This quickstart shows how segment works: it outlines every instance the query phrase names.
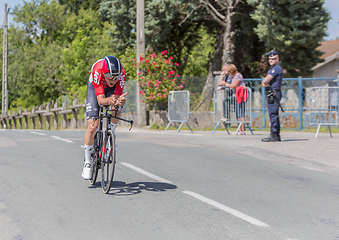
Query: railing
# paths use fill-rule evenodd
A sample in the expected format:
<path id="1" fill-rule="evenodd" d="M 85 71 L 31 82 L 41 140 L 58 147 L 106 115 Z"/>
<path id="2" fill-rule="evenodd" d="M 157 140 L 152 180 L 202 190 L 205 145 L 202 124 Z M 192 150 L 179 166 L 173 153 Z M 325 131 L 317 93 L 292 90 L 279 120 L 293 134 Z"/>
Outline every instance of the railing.
<path id="1" fill-rule="evenodd" d="M 285 111 L 279 113 L 280 117 L 281 127 L 287 129 L 295 129 L 300 130 L 306 127 L 311 127 L 308 122 L 308 116 L 304 114 L 307 112 L 309 102 L 307 101 L 309 92 L 311 88 L 316 86 L 327 87 L 339 87 L 339 78 L 304 78 L 300 77 L 298 78 L 283 78 L 281 89 L 282 95 L 281 104 Z M 264 128 L 269 126 L 269 119 L 266 101 L 265 91 L 264 87 L 260 86 L 263 78 L 245 78 L 244 80 L 247 87 L 251 88 L 252 96 L 252 120 L 251 127 Z M 217 83 L 220 78 L 220 74 L 215 74 L 215 88 L 217 88 Z"/>
<path id="2" fill-rule="evenodd" d="M 212 133 L 213 135 L 216 130 L 219 124 L 222 122 L 229 135 L 228 126 L 230 124 L 238 124 L 238 127 L 235 133 L 239 131 L 241 124 L 245 124 L 252 134 L 253 136 L 253 133 L 249 125 L 252 124 L 252 93 L 250 88 L 246 87 L 244 89 L 244 95 L 246 96 L 240 106 L 237 104 L 236 95 L 236 90 L 230 89 L 225 87 L 219 90 L 215 89 L 213 98 L 214 102 L 213 106 L 214 112 L 214 122 L 216 125 Z M 242 117 L 239 117 L 238 114 L 242 114 Z"/>
<path id="3" fill-rule="evenodd" d="M 332 138 L 330 126 L 339 126 L 339 113 L 338 109 L 339 103 L 339 87 L 312 87 L 309 92 L 309 108 L 307 113 L 309 121 L 310 126 L 318 126 L 317 131 L 315 137 L 317 138 L 321 126 L 327 126 L 330 134 Z"/>
<path id="4" fill-rule="evenodd" d="M 75 99 L 72 105 L 67 108 L 67 104 L 65 101 L 62 105 L 62 107 L 58 107 L 58 104 L 53 102 L 42 105 L 34 108 L 29 112 L 27 108 L 23 111 L 20 109 L 18 113 L 15 110 L 11 113 L 9 110 L 8 116 L 0 118 L 1 123 L 1 127 L 6 128 L 6 124 L 11 129 L 27 129 L 31 126 L 32 129 L 43 129 L 45 123 L 45 129 L 50 130 L 51 128 L 51 122 L 53 122 L 55 130 L 59 129 L 59 121 L 61 117 L 61 129 L 74 129 L 83 127 L 87 126 L 87 122 L 86 117 L 82 118 L 78 118 L 81 109 L 85 109 L 85 104 L 78 103 L 78 99 Z M 68 118 L 69 115 L 73 115 L 71 119 Z"/>
<path id="5" fill-rule="evenodd" d="M 177 128 L 178 133 L 185 122 L 189 128 L 193 134 L 193 132 L 191 128 L 188 123 L 190 116 L 190 98 L 189 91 L 171 91 L 168 96 L 168 120 L 169 122 L 165 130 L 166 131 L 171 124 L 173 122 Z M 180 122 L 181 123 L 179 127 L 176 126 L 176 122 Z"/>

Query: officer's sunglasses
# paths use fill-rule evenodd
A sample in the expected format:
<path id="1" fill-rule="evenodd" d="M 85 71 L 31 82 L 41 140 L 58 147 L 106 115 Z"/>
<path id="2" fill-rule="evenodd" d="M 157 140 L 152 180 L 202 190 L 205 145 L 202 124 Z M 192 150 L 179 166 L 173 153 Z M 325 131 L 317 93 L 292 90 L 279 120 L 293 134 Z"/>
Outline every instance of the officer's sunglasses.
<path id="1" fill-rule="evenodd" d="M 278 58 L 276 57 L 274 58 L 269 58 L 269 60 L 276 60 Z"/>

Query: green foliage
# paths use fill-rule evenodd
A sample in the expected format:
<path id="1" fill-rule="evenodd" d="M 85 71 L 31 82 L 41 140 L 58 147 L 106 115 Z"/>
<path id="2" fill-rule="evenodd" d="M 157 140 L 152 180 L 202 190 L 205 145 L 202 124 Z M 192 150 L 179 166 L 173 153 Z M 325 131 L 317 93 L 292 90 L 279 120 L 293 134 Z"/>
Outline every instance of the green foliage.
<path id="1" fill-rule="evenodd" d="M 318 63 L 321 52 L 315 50 L 326 35 L 327 24 L 330 18 L 328 13 L 323 6 L 325 0 L 277 0 L 273 1 L 267 0 L 247 0 L 247 2 L 257 8 L 250 16 L 259 23 L 255 30 L 261 41 L 265 42 L 267 50 L 275 49 L 280 53 L 279 56 L 282 63 L 282 67 L 286 69 L 293 76 L 301 75 L 310 71 L 310 69 Z M 300 70 L 299 74 L 296 70 Z"/>
<path id="2" fill-rule="evenodd" d="M 146 49 L 152 49 L 157 52 L 161 51 L 165 48 L 171 53 L 175 61 L 180 63 L 179 72 L 182 73 L 187 63 L 187 59 L 191 52 L 193 47 L 199 43 L 200 36 L 198 31 L 203 21 L 202 16 L 195 11 L 189 18 L 185 19 L 196 6 L 195 2 L 188 0 L 145 0 L 145 37 Z M 101 3 L 100 8 L 101 15 L 106 17 L 115 26 L 110 33 L 115 41 L 118 50 L 123 50 L 128 47 L 133 48 L 136 46 L 136 0 L 109 0 Z"/>
<path id="3" fill-rule="evenodd" d="M 149 110 L 155 109 L 158 110 L 163 110 L 167 109 L 168 97 L 169 92 L 176 90 L 182 90 L 184 82 L 178 82 L 177 80 L 179 76 L 175 71 L 179 65 L 178 63 L 173 63 L 173 57 L 167 55 L 167 50 L 162 51 L 161 54 L 155 54 L 151 48 L 147 57 L 140 57 L 140 62 L 136 66 L 143 71 L 138 72 L 139 77 L 138 80 L 141 89 L 142 90 L 138 93 L 144 96 L 144 101 L 147 105 Z"/>
<path id="4" fill-rule="evenodd" d="M 199 36 L 200 41 L 193 47 L 191 53 L 187 55 L 187 63 L 182 75 L 187 76 L 207 76 L 208 74 L 208 66 L 212 56 L 215 50 L 216 40 L 215 35 L 207 32 L 206 27 L 202 27 L 196 32 Z"/>
<path id="5" fill-rule="evenodd" d="M 256 21 L 252 19 L 249 13 L 253 12 L 255 9 L 253 5 L 248 5 L 246 1 L 241 3 L 237 6 L 234 20 L 235 36 L 235 42 L 234 63 L 237 67 L 238 71 L 242 73 L 244 77 L 260 77 L 263 72 L 260 66 L 261 60 L 261 56 L 265 51 L 265 47 L 264 43 L 260 41 L 257 35 L 254 30 L 257 25 Z"/>
<path id="6" fill-rule="evenodd" d="M 84 37 L 82 30 L 79 30 L 77 36 L 69 48 L 63 49 L 63 59 L 64 65 L 63 69 L 64 77 L 64 89 L 69 90 L 72 88 L 77 88 L 83 85 L 85 85 L 88 80 L 88 77 L 90 73 L 90 67 L 91 63 L 89 62 L 90 58 L 89 56 L 90 38 L 88 37 Z"/>
<path id="7" fill-rule="evenodd" d="M 116 56 L 121 62 L 126 72 L 126 81 L 132 80 L 136 80 L 137 78 L 137 69 L 135 65 L 134 64 L 133 59 L 135 59 L 136 53 L 136 48 L 127 48 L 123 51 L 117 52 Z"/>
<path id="8" fill-rule="evenodd" d="M 8 63 L 8 78 L 9 100 L 10 105 L 14 107 L 17 106 L 27 107 L 41 104 L 45 102 L 57 99 L 60 95 L 68 94 L 72 100 L 77 96 L 84 99 L 86 95 L 87 82 L 91 69 L 92 64 L 97 60 L 109 54 L 114 55 L 114 46 L 112 41 L 108 35 L 108 31 L 112 26 L 108 23 L 102 23 L 98 12 L 90 9 L 86 10 L 80 9 L 77 14 L 65 11 L 65 6 L 61 6 L 57 1 L 33 1 L 29 3 L 25 3 L 22 8 L 16 8 L 14 12 L 15 18 L 21 25 L 15 28 L 13 27 L 9 30 Z"/>
<path id="9" fill-rule="evenodd" d="M 62 24 L 66 23 L 66 19 L 64 15 L 66 10 L 64 6 L 60 5 L 56 0 L 49 1 L 41 0 L 33 0 L 29 2 L 24 2 L 24 5 L 22 7 L 16 6 L 13 11 L 14 15 L 15 15 L 14 20 L 22 25 L 26 32 L 26 36 L 33 41 L 38 38 L 42 38 L 51 37 L 52 39 L 56 38 L 58 31 Z"/>
<path id="10" fill-rule="evenodd" d="M 11 49 L 11 54 L 8 55 L 8 78 L 9 102 L 11 106 L 17 106 L 28 107 L 34 105 L 39 105 L 46 101 L 50 101 L 57 98 L 61 94 L 61 89 L 59 85 L 61 58 L 61 53 L 62 47 L 53 42 L 49 43 L 44 40 L 39 40 L 33 44 L 24 43 L 26 44 L 21 45 L 17 41 L 17 45 Z M 23 34 L 21 31 L 17 31 L 16 37 L 20 39 L 20 33 Z"/>
<path id="11" fill-rule="evenodd" d="M 81 8 L 82 9 L 88 10 L 89 9 L 98 10 L 101 0 L 85 0 L 87 1 L 79 0 L 58 0 L 58 1 L 61 5 L 65 5 L 68 10 L 76 13 L 77 15 Z"/>
<path id="12" fill-rule="evenodd" d="M 68 21 L 63 21 L 58 30 L 55 34 L 54 40 L 55 40 L 60 44 L 66 43 L 70 43 L 76 39 L 79 31 L 82 31 L 83 36 L 92 38 L 94 41 L 98 41 L 102 42 L 102 37 L 107 37 L 107 33 L 103 36 L 100 35 L 105 31 L 108 31 L 110 28 L 109 24 L 103 24 L 100 17 L 99 12 L 91 9 L 83 10 L 85 9 L 80 9 L 77 14 L 68 12 L 65 17 Z M 103 47 L 105 50 L 106 48 L 104 45 Z"/>

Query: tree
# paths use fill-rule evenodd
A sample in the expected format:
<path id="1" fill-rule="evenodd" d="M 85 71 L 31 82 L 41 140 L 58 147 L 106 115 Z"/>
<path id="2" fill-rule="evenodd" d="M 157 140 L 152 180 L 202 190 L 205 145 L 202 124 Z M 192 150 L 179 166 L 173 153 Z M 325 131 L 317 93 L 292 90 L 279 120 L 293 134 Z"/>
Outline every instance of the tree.
<path id="1" fill-rule="evenodd" d="M 203 20 L 200 15 L 196 13 L 192 14 L 190 18 L 184 21 L 185 17 L 195 8 L 195 3 L 189 0 L 145 0 L 145 29 L 146 49 L 152 49 L 158 53 L 166 49 L 173 57 L 175 62 L 180 63 L 179 71 L 180 75 L 184 70 L 189 56 L 193 48 L 200 41 L 199 28 L 201 27 Z M 136 46 L 136 0 L 110 0 L 100 3 L 100 12 L 102 16 L 106 16 L 107 20 L 111 21 L 114 26 L 111 32 L 112 37 L 116 43 L 117 50 L 123 50 L 128 47 L 133 48 Z"/>
<path id="2" fill-rule="evenodd" d="M 57 99 L 60 95 L 65 94 L 75 95 L 82 91 L 81 89 L 86 88 L 92 64 L 97 60 L 108 54 L 115 55 L 115 51 L 114 44 L 107 33 L 112 26 L 108 23 L 102 23 L 98 12 L 90 9 L 86 10 L 80 9 L 77 16 L 75 13 L 65 11 L 65 7 L 54 0 L 47 2 L 34 0 L 36 1 L 25 3 L 22 8 L 16 8 L 14 12 L 15 16 L 15 20 L 21 23 L 19 27 L 11 29 L 9 43 L 9 58 L 8 71 L 10 98 L 13 107 L 18 106 L 26 107 Z"/>
<path id="3" fill-rule="evenodd" d="M 61 60 L 61 47 L 54 42 L 53 43 L 49 43 L 44 40 L 39 40 L 34 44 L 27 44 L 20 45 L 18 41 L 16 46 L 11 48 L 11 54 L 9 54 L 8 77 L 9 77 L 9 89 L 11 97 L 11 107 L 18 107 L 16 106 L 29 107 L 35 105 L 39 105 L 44 102 L 54 100 L 59 97 L 62 90 L 59 83 L 61 74 L 60 72 Z"/>
<path id="4" fill-rule="evenodd" d="M 247 78 L 254 77 L 261 77 L 263 68 L 261 66 L 262 55 L 265 51 L 265 45 L 260 40 L 256 33 L 255 34 L 254 29 L 257 25 L 257 22 L 251 18 L 250 13 L 255 10 L 254 6 L 245 3 L 243 4 L 239 4 L 235 15 L 234 26 L 235 37 L 234 38 L 235 42 L 234 55 L 234 63 L 237 67 L 239 72 L 241 72 L 243 76 Z"/>
<path id="5" fill-rule="evenodd" d="M 326 35 L 327 25 L 330 18 L 328 13 L 323 6 L 325 0 L 277 0 L 273 1 L 269 0 L 247 0 L 248 3 L 256 6 L 256 10 L 250 16 L 259 23 L 255 30 L 261 41 L 265 43 L 267 50 L 275 49 L 279 52 L 279 56 L 281 60 L 283 68 L 287 70 L 292 76 L 296 76 L 308 73 L 313 66 L 320 62 L 319 56 L 323 53 L 319 51 L 315 50 Z"/>
<path id="6" fill-rule="evenodd" d="M 58 1 L 61 5 L 65 5 L 67 9 L 76 14 L 76 16 L 81 9 L 87 10 L 90 9 L 97 11 L 99 7 L 101 0 L 85 0 L 87 1 L 79 0 L 58 0 Z"/>
<path id="7" fill-rule="evenodd" d="M 234 22 L 235 15 L 235 11 L 238 6 L 241 2 L 241 0 L 225 0 L 221 1 L 217 0 L 199 0 L 199 4 L 195 9 L 205 9 L 207 12 L 207 16 L 206 14 L 202 14 L 205 18 L 205 24 L 208 23 L 207 25 L 210 29 L 213 28 L 216 32 L 217 44 L 213 58 L 209 65 L 209 71 L 205 85 L 203 90 L 203 94 L 206 98 L 201 106 L 201 109 L 206 110 L 209 108 L 209 103 L 211 102 L 214 85 L 214 78 L 213 71 L 220 71 L 222 64 L 229 64 L 234 62 L 234 48 L 235 50 L 234 39 L 235 35 L 234 28 L 235 20 Z"/>
<path id="8" fill-rule="evenodd" d="M 80 27 L 77 30 L 77 35 L 68 47 L 63 48 L 62 57 L 62 64 L 61 68 L 62 72 L 62 82 L 64 93 L 75 94 L 78 92 L 77 88 L 87 88 L 88 79 L 91 72 L 91 67 L 97 60 L 102 59 L 107 55 L 115 55 L 114 43 L 111 40 L 107 32 L 111 26 L 107 23 L 104 23 L 104 28 L 98 29 L 92 29 L 91 35 L 86 36 L 84 33 L 89 31 L 89 29 Z M 93 16 L 92 20 L 95 20 L 99 15 L 97 14 Z M 91 10 L 83 10 L 82 11 L 88 12 Z M 132 64 L 132 58 L 131 60 L 131 66 Z"/>
<path id="9" fill-rule="evenodd" d="M 201 39 L 193 48 L 191 52 L 188 56 L 187 63 L 183 73 L 182 72 L 182 76 L 207 76 L 208 74 L 208 68 L 211 57 L 213 55 L 216 44 L 216 41 L 215 34 L 208 32 L 205 26 L 201 27 L 203 28 L 200 28 L 198 33 Z"/>
<path id="10" fill-rule="evenodd" d="M 14 21 L 22 25 L 26 32 L 26 36 L 32 40 L 46 38 L 48 37 L 52 39 L 55 39 L 59 29 L 64 22 L 66 22 L 65 11 L 65 7 L 61 5 L 55 0 L 49 1 L 51 2 L 40 0 L 34 0 L 30 2 L 24 2 L 24 5 L 22 7 L 16 6 L 13 11 L 14 16 Z"/>

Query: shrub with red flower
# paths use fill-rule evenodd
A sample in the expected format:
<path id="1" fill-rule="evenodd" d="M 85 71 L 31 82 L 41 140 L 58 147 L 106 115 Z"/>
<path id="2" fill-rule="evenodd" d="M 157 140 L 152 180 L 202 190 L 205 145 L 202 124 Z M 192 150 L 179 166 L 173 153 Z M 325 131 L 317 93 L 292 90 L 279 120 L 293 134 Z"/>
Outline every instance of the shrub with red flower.
<path id="1" fill-rule="evenodd" d="M 170 91 L 177 91 L 182 89 L 185 82 L 181 82 L 177 79 L 180 77 L 176 72 L 177 68 L 180 65 L 177 63 L 173 63 L 173 57 L 167 55 L 167 50 L 162 51 L 161 54 L 155 54 L 151 48 L 147 56 L 141 56 L 139 64 L 137 64 L 138 69 L 141 71 L 137 73 L 138 77 L 138 81 L 141 91 L 138 93 L 144 96 L 144 101 L 147 105 L 149 110 L 166 110 L 168 105 L 168 95 Z"/>

